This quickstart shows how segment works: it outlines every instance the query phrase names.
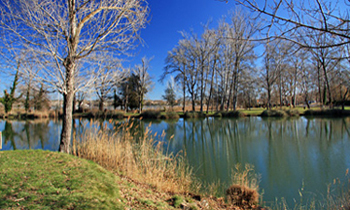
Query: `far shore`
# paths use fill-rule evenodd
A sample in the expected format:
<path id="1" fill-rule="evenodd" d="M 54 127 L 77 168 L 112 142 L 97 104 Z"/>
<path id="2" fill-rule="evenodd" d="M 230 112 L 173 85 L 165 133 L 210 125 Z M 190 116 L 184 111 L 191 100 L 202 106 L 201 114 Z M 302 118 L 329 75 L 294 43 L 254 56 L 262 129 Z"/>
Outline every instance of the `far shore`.
<path id="1" fill-rule="evenodd" d="M 343 117 L 350 116 L 350 107 L 346 107 L 343 111 L 339 106 L 332 109 L 317 107 L 312 107 L 310 110 L 302 107 L 293 108 L 287 107 L 279 108 L 281 107 L 274 107 L 268 110 L 264 108 L 238 109 L 237 111 L 205 111 L 201 112 L 197 111 L 195 112 L 191 111 L 181 112 L 178 107 L 175 109 L 170 108 L 167 110 L 160 110 L 148 109 L 140 113 L 136 111 L 125 112 L 121 110 L 107 110 L 103 111 L 93 110 L 89 110 L 82 112 L 76 112 L 73 114 L 73 118 L 100 119 L 118 119 L 131 118 L 154 119 L 167 119 L 190 118 L 220 117 L 234 118 L 241 117 L 291 117 L 300 116 L 323 117 Z M 28 120 L 41 119 L 62 119 L 62 112 L 52 110 L 50 111 L 42 111 L 26 112 L 23 110 L 15 110 L 6 114 L 2 111 L 0 111 L 0 119 Z M 170 118 L 168 117 L 169 113 L 173 114 Z"/>

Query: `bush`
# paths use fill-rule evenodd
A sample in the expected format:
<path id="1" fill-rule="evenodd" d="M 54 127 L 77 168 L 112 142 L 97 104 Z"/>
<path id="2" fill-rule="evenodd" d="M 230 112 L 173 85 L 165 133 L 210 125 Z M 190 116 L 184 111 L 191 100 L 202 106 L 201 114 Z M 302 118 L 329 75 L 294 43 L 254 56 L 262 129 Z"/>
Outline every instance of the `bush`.
<path id="1" fill-rule="evenodd" d="M 288 109 L 290 110 L 286 110 L 286 112 L 290 117 L 299 116 L 300 114 L 298 110 L 294 109 Z"/>
<path id="2" fill-rule="evenodd" d="M 140 116 L 145 119 L 161 119 L 162 116 L 160 111 L 151 110 L 147 110 L 143 112 L 142 113 Z"/>
<path id="3" fill-rule="evenodd" d="M 253 165 L 246 164 L 244 167 L 237 163 L 231 173 L 231 179 L 233 184 L 226 190 L 226 197 L 228 202 L 242 208 L 243 209 L 247 209 L 251 207 L 259 202 L 259 192 L 258 194 L 259 186 L 259 176 L 255 172 Z"/>
<path id="4" fill-rule="evenodd" d="M 304 112 L 304 115 L 307 116 L 322 116 L 337 117 L 350 116 L 350 111 L 346 110 L 334 109 L 327 109 L 325 110 L 308 110 Z"/>
<path id="5" fill-rule="evenodd" d="M 206 116 L 206 114 L 202 112 L 185 112 L 184 117 L 186 119 L 190 119 L 201 118 L 205 118 Z"/>
<path id="6" fill-rule="evenodd" d="M 175 112 L 168 112 L 164 114 L 167 120 L 168 119 L 178 119 L 181 117 Z"/>
<path id="7" fill-rule="evenodd" d="M 245 114 L 239 111 L 230 111 L 228 112 L 222 112 L 222 117 L 228 117 L 232 118 L 241 117 L 245 117 Z"/>
<path id="8" fill-rule="evenodd" d="M 221 112 L 217 112 L 212 116 L 217 117 L 222 117 L 222 113 Z"/>
<path id="9" fill-rule="evenodd" d="M 263 117 L 287 117 L 288 115 L 285 111 L 281 110 L 265 110 L 265 112 L 264 110 L 260 116 Z"/>
<path id="10" fill-rule="evenodd" d="M 259 195 L 257 191 L 245 186 L 239 185 L 232 185 L 226 190 L 226 194 L 227 200 L 228 202 L 240 207 L 251 206 L 258 203 L 259 199 Z"/>
<path id="11" fill-rule="evenodd" d="M 142 118 L 147 119 L 178 119 L 179 117 L 179 115 L 175 112 L 169 112 L 161 113 L 160 111 L 150 110 L 146 110 L 148 111 L 144 111 L 141 115 Z"/>

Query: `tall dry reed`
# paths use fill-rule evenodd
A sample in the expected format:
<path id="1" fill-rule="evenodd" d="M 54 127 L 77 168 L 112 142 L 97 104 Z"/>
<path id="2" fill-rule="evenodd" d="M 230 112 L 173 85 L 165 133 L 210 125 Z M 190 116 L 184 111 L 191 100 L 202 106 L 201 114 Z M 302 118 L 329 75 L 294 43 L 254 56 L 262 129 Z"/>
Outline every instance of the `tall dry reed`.
<path id="1" fill-rule="evenodd" d="M 78 138 L 73 140 L 73 153 L 81 157 L 95 162 L 106 168 L 114 171 L 140 182 L 149 184 L 161 190 L 174 193 L 180 193 L 189 191 L 192 183 L 192 172 L 186 163 L 184 158 L 180 155 L 166 154 L 162 144 L 155 140 L 148 127 L 140 138 L 132 136 L 130 131 L 134 123 L 128 120 L 115 130 L 112 131 L 106 127 L 102 129 L 97 126 L 85 126 L 84 132 Z"/>

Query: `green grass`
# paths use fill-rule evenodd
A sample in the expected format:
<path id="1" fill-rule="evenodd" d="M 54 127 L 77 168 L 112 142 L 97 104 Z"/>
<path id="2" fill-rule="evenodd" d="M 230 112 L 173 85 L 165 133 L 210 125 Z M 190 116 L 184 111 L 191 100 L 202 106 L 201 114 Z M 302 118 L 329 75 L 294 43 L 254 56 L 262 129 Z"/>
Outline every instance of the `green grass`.
<path id="1" fill-rule="evenodd" d="M 0 205 L 1 209 L 21 209 L 25 206 L 25 209 L 123 209 L 123 204 L 117 201 L 120 199 L 118 187 L 116 183 L 118 177 L 92 162 L 69 155 L 60 153 L 37 150 L 24 150 L 22 151 L 10 151 L 0 152 Z"/>

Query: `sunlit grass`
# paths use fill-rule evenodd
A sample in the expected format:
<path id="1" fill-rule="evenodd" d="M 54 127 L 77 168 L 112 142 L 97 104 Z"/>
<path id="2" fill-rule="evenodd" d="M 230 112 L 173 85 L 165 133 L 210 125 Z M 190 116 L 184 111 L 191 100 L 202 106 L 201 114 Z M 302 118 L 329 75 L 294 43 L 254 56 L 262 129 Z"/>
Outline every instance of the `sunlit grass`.
<path id="1" fill-rule="evenodd" d="M 118 177 L 96 164 L 67 154 L 61 153 L 37 150 L 18 150 L 16 151 L 10 151 L 0 152 L 0 209 L 123 209 L 123 204 L 119 202 L 120 198 L 119 191 L 117 183 Z"/>

